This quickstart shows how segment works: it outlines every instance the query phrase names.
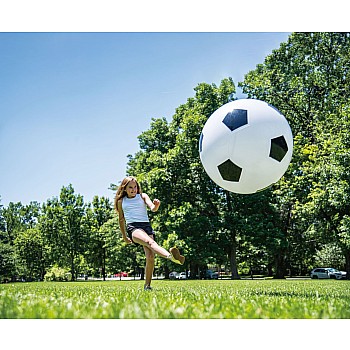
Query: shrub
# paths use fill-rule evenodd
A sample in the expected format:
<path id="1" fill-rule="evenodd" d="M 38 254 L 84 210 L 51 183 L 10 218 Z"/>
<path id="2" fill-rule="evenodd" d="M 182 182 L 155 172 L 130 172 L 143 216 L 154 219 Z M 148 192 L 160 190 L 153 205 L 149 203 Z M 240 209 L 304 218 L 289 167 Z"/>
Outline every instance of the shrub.
<path id="1" fill-rule="evenodd" d="M 59 267 L 56 265 L 54 265 L 48 270 L 44 277 L 44 280 L 47 281 L 57 282 L 70 281 L 72 280 L 72 276 L 70 272 L 66 269 Z"/>

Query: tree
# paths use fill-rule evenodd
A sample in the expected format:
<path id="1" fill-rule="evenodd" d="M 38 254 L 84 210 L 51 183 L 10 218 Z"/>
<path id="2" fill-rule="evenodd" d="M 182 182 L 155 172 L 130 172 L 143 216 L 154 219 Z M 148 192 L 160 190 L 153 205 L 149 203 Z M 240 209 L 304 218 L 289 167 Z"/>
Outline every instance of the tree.
<path id="1" fill-rule="evenodd" d="M 0 203 L 0 284 L 4 281 L 12 278 L 16 275 L 15 254 L 13 245 L 9 243 L 9 239 L 6 230 L 7 225 L 6 224 L 6 220 L 4 214 L 4 207 Z"/>
<path id="2" fill-rule="evenodd" d="M 162 198 L 162 209 L 152 219 L 155 228 L 162 233 L 161 240 L 165 241 L 170 234 L 176 234 L 176 241 L 184 247 L 192 272 L 205 267 L 206 263 L 223 263 L 227 254 L 231 263 L 232 278 L 239 278 L 238 270 L 237 253 L 239 242 L 246 235 L 245 224 L 247 217 L 243 210 L 245 206 L 260 206 L 258 201 L 251 201 L 247 196 L 236 196 L 227 192 L 215 184 L 206 174 L 199 159 L 198 142 L 202 128 L 211 114 L 223 104 L 234 99 L 235 86 L 231 78 L 222 80 L 220 85 L 201 83 L 195 89 L 195 96 L 188 99 L 186 103 L 178 107 L 170 123 L 163 118 L 152 120 L 150 129 L 140 135 L 139 140 L 141 150 L 133 156 L 129 156 L 128 173 L 137 176 L 143 187 L 152 197 Z"/>
<path id="3" fill-rule="evenodd" d="M 292 33 L 286 43 L 281 43 L 280 47 L 266 57 L 263 64 L 258 64 L 256 68 L 245 75 L 244 80 L 238 84 L 249 97 L 259 98 L 277 107 L 287 118 L 295 135 L 303 135 L 306 142 L 313 142 L 318 129 L 317 122 L 327 117 L 328 113 L 332 113 L 347 100 L 350 92 L 349 81 L 349 43 L 350 37 L 349 33 Z M 325 111 L 327 113 L 319 113 Z"/>
<path id="4" fill-rule="evenodd" d="M 77 265 L 81 257 L 85 251 L 87 236 L 86 228 L 84 224 L 85 205 L 83 201 L 83 197 L 74 193 L 73 185 L 70 185 L 66 187 L 62 187 L 59 200 L 55 198 L 49 200 L 43 206 L 43 215 L 40 221 L 40 228 L 43 232 L 50 251 L 51 264 L 57 263 L 61 267 L 69 267 L 72 275 L 72 280 L 75 280 L 77 276 Z"/>
<path id="5" fill-rule="evenodd" d="M 322 234 L 323 242 L 330 243 L 335 242 L 341 250 L 345 258 L 347 275 L 350 280 L 350 206 L 349 202 L 350 198 L 350 173 L 348 164 L 350 160 L 350 139 L 349 135 L 350 125 L 350 102 L 346 107 L 341 109 L 336 115 L 331 115 L 318 135 L 319 139 L 319 160 L 315 167 L 315 176 L 319 179 L 314 185 L 310 194 L 309 208 L 317 218 L 317 226 Z"/>
<path id="6" fill-rule="evenodd" d="M 36 202 L 31 202 L 28 206 L 23 206 L 21 202 L 13 203 L 11 201 L 7 207 L 0 206 L 0 245 L 2 246 L 1 250 L 3 255 L 0 258 L 4 267 L 4 274 L 12 280 L 15 280 L 17 275 L 21 273 L 26 267 L 21 265 L 22 260 L 18 258 L 18 252 L 15 248 L 15 243 L 17 238 L 20 234 L 28 229 L 36 226 L 40 212 L 40 205 Z"/>
<path id="7" fill-rule="evenodd" d="M 95 196 L 92 203 L 92 207 L 88 207 L 86 215 L 86 219 L 87 229 L 89 233 L 88 251 L 86 255 L 87 261 L 95 268 L 100 268 L 102 273 L 104 281 L 106 277 L 106 262 L 107 254 L 106 235 L 109 231 L 105 229 L 102 229 L 103 225 L 109 221 L 112 217 L 112 210 L 110 202 L 108 198 Z"/>
<path id="8" fill-rule="evenodd" d="M 16 203 L 10 202 L 7 208 L 2 208 L 2 219 L 3 225 L 2 223 L 3 229 L 2 238 L 3 242 L 14 246 L 14 241 L 16 237 L 18 232 L 26 226 L 22 225 L 21 215 L 23 208 L 22 204 L 19 202 Z"/>
<path id="9" fill-rule="evenodd" d="M 333 130 L 333 144 L 343 144 L 343 135 L 336 132 L 341 128 L 348 131 L 348 125 L 336 121 L 348 119 L 348 112 L 350 87 L 350 37 L 349 33 L 293 33 L 286 43 L 282 43 L 279 49 L 274 50 L 271 55 L 267 56 L 263 64 L 257 65 L 256 69 L 248 73 L 239 85 L 249 97 L 261 99 L 276 106 L 287 118 L 292 128 L 295 138 L 295 147 L 292 163 L 283 180 L 275 187 L 274 204 L 283 214 L 281 222 L 286 224 L 280 231 L 280 235 L 285 244 L 274 251 L 283 258 L 275 268 L 281 270 L 293 253 L 293 246 L 306 256 L 306 250 L 311 253 L 315 246 L 314 242 L 320 239 L 327 242 L 331 236 L 328 232 L 334 232 L 339 239 L 343 229 L 348 232 L 345 224 L 346 218 L 342 213 L 347 208 L 344 200 L 341 206 L 332 204 L 334 193 L 339 198 L 344 198 L 348 184 L 347 171 L 342 175 L 341 161 L 348 149 L 331 153 L 328 147 L 330 134 L 324 130 Z M 317 236 L 315 227 L 324 228 L 322 237 Z M 342 247 L 347 255 L 347 245 L 343 240 Z M 340 179 L 343 186 L 335 190 Z M 334 227 L 335 217 L 339 219 Z M 304 244 L 299 243 L 304 239 Z M 314 233 L 315 237 L 309 237 Z"/>
<path id="10" fill-rule="evenodd" d="M 0 283 L 6 281 L 10 280 L 14 280 L 17 273 L 15 258 L 15 256 L 14 247 L 8 243 L 0 243 Z"/>
<path id="11" fill-rule="evenodd" d="M 21 274 L 30 280 L 44 279 L 46 268 L 46 263 L 45 259 L 46 255 L 46 246 L 45 248 L 42 232 L 37 228 L 30 228 L 26 230 L 19 233 L 16 238 L 14 242 L 18 258 L 22 260 L 24 269 Z"/>

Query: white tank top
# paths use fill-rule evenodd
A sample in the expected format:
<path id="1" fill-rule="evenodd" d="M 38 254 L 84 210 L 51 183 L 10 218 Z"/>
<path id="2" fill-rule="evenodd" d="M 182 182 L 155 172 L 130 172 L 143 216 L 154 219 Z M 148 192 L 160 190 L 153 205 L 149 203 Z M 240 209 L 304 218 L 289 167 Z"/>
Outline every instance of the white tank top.
<path id="1" fill-rule="evenodd" d="M 125 219 L 127 224 L 129 224 L 133 222 L 149 222 L 149 219 L 147 213 L 147 208 L 145 203 L 140 194 L 135 194 L 137 195 L 133 198 L 123 197 L 122 202 L 122 207 Z"/>

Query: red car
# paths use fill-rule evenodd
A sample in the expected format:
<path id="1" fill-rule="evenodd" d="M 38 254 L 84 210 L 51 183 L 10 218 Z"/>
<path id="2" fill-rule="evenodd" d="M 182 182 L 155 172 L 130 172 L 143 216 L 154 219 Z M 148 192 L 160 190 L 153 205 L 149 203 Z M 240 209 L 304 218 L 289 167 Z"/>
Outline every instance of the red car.
<path id="1" fill-rule="evenodd" d="M 128 273 L 124 272 L 121 272 L 113 275 L 116 277 L 128 277 Z"/>

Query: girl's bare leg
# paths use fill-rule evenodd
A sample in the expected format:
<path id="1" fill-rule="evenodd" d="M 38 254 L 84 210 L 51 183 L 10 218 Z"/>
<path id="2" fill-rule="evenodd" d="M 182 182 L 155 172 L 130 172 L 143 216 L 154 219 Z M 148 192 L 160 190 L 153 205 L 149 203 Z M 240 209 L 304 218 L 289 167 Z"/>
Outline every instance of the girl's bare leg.
<path id="1" fill-rule="evenodd" d="M 154 268 L 155 263 L 154 258 L 155 255 L 153 251 L 147 247 L 146 246 L 142 247 L 144 248 L 146 258 L 145 275 L 145 286 L 150 286 L 152 279 Z"/>
<path id="2" fill-rule="evenodd" d="M 171 255 L 168 251 L 157 244 L 152 237 L 151 237 L 144 231 L 140 229 L 137 229 L 132 232 L 132 237 L 134 241 L 135 242 L 140 244 L 143 246 L 148 248 L 156 254 L 164 258 L 167 258 Z"/>

